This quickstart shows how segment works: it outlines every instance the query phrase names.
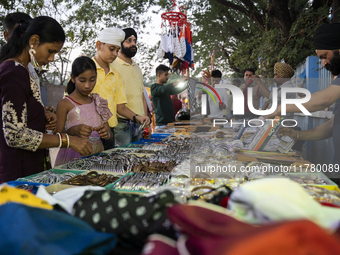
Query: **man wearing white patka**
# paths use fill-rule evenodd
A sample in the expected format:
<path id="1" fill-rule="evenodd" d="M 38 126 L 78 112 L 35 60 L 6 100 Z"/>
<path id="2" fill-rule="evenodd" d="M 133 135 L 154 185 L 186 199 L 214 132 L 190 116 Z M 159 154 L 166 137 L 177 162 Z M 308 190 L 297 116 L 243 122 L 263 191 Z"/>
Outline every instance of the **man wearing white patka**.
<path id="1" fill-rule="evenodd" d="M 97 93 L 108 101 L 108 106 L 113 115 L 108 122 L 112 132 L 114 135 L 114 127 L 118 125 L 117 112 L 125 118 L 141 124 L 148 118 L 144 116 L 136 116 L 135 113 L 125 106 L 127 102 L 125 90 L 118 73 L 112 66 L 112 62 L 117 58 L 121 45 L 125 37 L 125 32 L 121 29 L 113 27 L 109 28 L 106 28 L 100 31 L 96 42 L 96 55 L 93 59 L 97 68 L 97 82 L 95 88 L 93 89 L 93 93 Z M 108 141 L 102 139 L 105 151 L 106 150 L 114 148 L 115 139 Z"/>

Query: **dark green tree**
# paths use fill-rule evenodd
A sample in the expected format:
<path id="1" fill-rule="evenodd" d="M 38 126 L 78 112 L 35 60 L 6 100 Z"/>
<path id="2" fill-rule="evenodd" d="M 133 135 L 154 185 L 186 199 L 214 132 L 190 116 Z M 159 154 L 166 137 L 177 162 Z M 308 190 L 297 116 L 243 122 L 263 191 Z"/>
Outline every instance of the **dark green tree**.
<path id="1" fill-rule="evenodd" d="M 177 6 L 186 5 L 188 13 L 188 21 L 192 23 L 193 39 L 194 45 L 195 75 L 208 67 L 210 63 L 209 53 L 215 50 L 215 66 L 224 72 L 234 72 L 233 76 L 239 76 L 245 68 L 250 67 L 260 68 L 258 73 L 271 78 L 273 65 L 278 61 L 284 61 L 295 67 L 308 56 L 314 54 L 312 42 L 315 29 L 322 23 L 329 22 L 330 9 L 332 1 L 326 0 L 189 0 L 177 0 Z M 151 23 L 150 17 L 145 15 L 151 7 L 159 7 L 155 11 L 158 15 L 172 7 L 172 0 L 119 0 L 115 1 L 97 0 L 90 1 L 86 0 L 0 0 L 0 18 L 10 11 L 23 11 L 33 16 L 42 15 L 48 15 L 57 19 L 64 27 L 70 44 L 68 50 L 83 46 L 85 54 L 93 54 L 93 45 L 98 32 L 102 27 L 119 25 L 120 27 L 131 26 L 137 28 L 140 35 L 146 32 Z M 152 74 L 152 64 L 155 60 L 155 53 L 158 46 L 148 46 L 140 42 L 139 51 L 143 60 L 141 65 L 146 74 Z M 69 50 L 61 53 L 62 64 L 66 65 Z M 160 41 L 160 35 L 154 34 L 154 41 Z M 61 75 L 60 81 L 66 81 Z"/>

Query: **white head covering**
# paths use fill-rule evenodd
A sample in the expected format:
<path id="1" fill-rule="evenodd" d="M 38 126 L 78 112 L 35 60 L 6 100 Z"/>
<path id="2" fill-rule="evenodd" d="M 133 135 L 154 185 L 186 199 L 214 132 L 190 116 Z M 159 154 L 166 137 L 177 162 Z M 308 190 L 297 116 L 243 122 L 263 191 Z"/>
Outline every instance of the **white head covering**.
<path id="1" fill-rule="evenodd" d="M 114 27 L 108 27 L 110 28 L 106 28 L 99 32 L 99 34 L 97 40 L 103 43 L 113 44 L 114 45 L 121 46 L 121 42 L 123 42 L 125 37 L 125 33 L 122 29 Z"/>

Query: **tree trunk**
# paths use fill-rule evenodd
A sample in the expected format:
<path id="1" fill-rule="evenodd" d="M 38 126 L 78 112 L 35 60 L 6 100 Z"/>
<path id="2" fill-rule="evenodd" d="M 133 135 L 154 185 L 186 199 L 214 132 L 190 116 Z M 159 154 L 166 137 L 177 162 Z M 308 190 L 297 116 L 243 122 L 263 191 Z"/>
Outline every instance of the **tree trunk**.
<path id="1" fill-rule="evenodd" d="M 290 13 L 288 7 L 288 1 L 276 0 L 269 0 L 269 5 L 268 16 L 271 17 L 275 25 L 279 30 L 281 35 L 281 39 L 286 38 L 288 39 L 290 33 L 289 33 L 293 22 L 291 19 Z"/>

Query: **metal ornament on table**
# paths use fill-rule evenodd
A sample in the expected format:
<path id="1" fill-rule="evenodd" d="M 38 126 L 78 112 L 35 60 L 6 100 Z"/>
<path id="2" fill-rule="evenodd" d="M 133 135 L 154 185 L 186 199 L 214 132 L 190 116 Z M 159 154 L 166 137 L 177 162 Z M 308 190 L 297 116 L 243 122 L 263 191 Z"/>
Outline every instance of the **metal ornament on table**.
<path id="1" fill-rule="evenodd" d="M 190 105 L 190 109 L 194 109 L 193 108 L 195 104 L 195 94 L 197 81 L 195 79 L 191 78 L 189 78 L 188 83 L 187 89 L 188 91 L 188 96 Z M 190 111 L 193 113 L 194 113 L 194 111 Z"/>

